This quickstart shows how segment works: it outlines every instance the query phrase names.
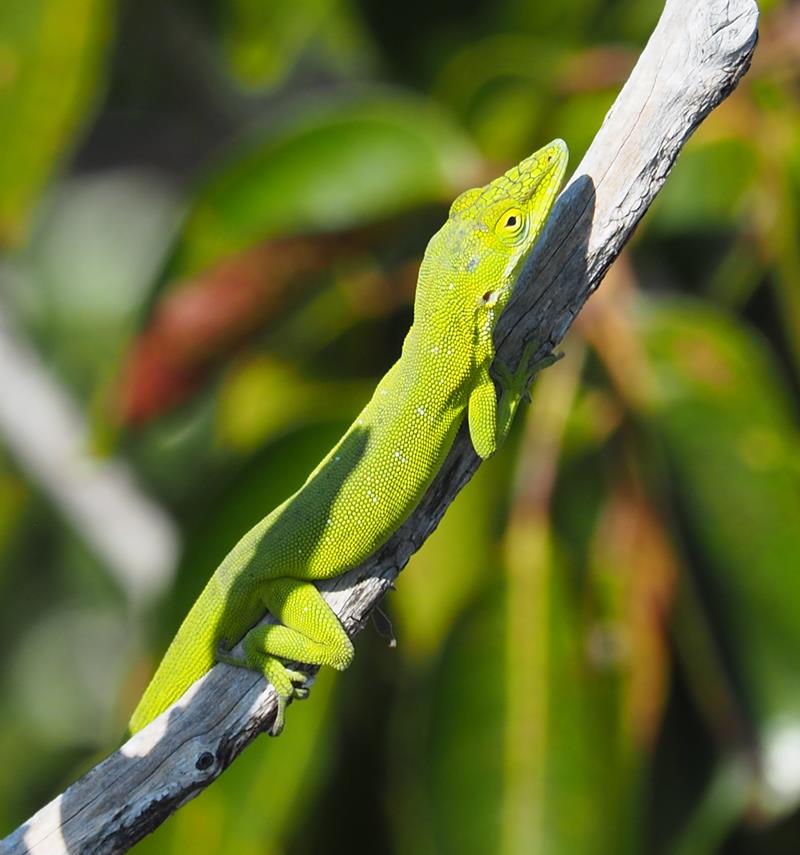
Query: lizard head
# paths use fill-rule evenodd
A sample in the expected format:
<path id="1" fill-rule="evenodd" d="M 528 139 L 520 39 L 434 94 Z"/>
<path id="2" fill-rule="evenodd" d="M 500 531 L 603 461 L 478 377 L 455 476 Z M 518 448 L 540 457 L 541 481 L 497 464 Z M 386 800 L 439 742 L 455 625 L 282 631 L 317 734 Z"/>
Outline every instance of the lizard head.
<path id="1" fill-rule="evenodd" d="M 448 221 L 461 236 L 461 250 L 458 254 L 459 278 L 466 288 L 467 308 L 475 314 L 479 336 L 491 336 L 497 318 L 509 299 L 522 264 L 539 235 L 562 183 L 568 159 L 567 145 L 557 138 L 485 186 L 465 191 L 452 204 Z"/>

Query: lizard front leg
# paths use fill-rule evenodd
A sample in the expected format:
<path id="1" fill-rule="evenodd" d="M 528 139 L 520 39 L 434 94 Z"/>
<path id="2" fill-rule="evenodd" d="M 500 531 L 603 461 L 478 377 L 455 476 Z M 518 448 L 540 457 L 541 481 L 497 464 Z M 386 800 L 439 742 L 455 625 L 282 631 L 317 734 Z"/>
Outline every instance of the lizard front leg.
<path id="1" fill-rule="evenodd" d="M 468 415 L 470 434 L 475 449 L 481 458 L 487 458 L 501 446 L 507 437 L 520 403 L 524 400 L 530 400 L 530 386 L 537 373 L 560 359 L 563 354 L 551 354 L 530 363 L 538 345 L 531 342 L 525 348 L 516 371 L 512 372 L 501 362 L 495 361 L 495 368 L 499 378 L 501 389 L 499 405 L 494 385 L 489 374 L 489 359 L 478 372 L 478 381 L 469 398 Z"/>

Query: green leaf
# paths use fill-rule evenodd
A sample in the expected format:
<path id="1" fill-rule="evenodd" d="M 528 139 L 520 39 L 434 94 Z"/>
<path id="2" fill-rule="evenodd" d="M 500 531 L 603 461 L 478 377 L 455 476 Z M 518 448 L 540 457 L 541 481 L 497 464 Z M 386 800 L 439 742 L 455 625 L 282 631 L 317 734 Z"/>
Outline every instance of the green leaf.
<path id="1" fill-rule="evenodd" d="M 309 231 L 332 231 L 380 219 L 425 203 L 448 200 L 475 177 L 477 157 L 466 137 L 428 102 L 406 96 L 385 94 L 336 104 L 307 104 L 278 130 L 251 139 L 208 176 L 197 191 L 171 265 L 171 275 L 187 275 L 205 267 L 225 256 L 275 234 Z"/>
<path id="2" fill-rule="evenodd" d="M 714 606 L 743 697 L 743 704 L 752 716 L 764 754 L 764 809 L 778 812 L 800 804 L 800 778 L 787 761 L 789 749 L 800 738 L 800 684 L 797 679 L 800 641 L 800 441 L 784 389 L 765 343 L 734 320 L 704 305 L 687 301 L 646 305 L 637 319 L 650 364 L 650 425 L 662 440 L 674 478 L 678 504 L 697 548 L 696 568 L 709 585 Z"/>
<path id="3" fill-rule="evenodd" d="M 364 30 L 346 0 L 306 0 L 302 4 L 284 3 L 265 3 L 260 0 L 228 0 L 223 6 L 223 43 L 234 73 L 246 86 L 275 86 L 289 76 L 297 62 L 313 56 L 314 63 L 328 70 L 345 71 L 359 69 L 365 65 L 365 56 L 371 53 Z"/>
<path id="4" fill-rule="evenodd" d="M 0 161 L 0 247 L 19 244 L 25 240 L 31 209 L 65 151 L 72 143 L 76 133 L 104 83 L 102 73 L 114 6 L 107 0 L 5 0 L 0 6 L 0 135 L 3 151 Z"/>
<path id="5" fill-rule="evenodd" d="M 555 552 L 546 522 L 528 520 L 509 536 L 509 558 L 519 567 L 511 572 L 511 581 L 484 592 L 452 637 L 435 678 L 424 761 L 425 800 L 436 851 L 444 853 L 495 852 L 501 853 L 538 852 L 594 855 L 633 852 L 639 800 L 640 748 L 627 724 L 627 662 L 594 638 L 620 615 L 592 612 L 592 590 L 575 593 Z"/>
<path id="6" fill-rule="evenodd" d="M 432 690 L 423 759 L 424 798 L 438 853 L 496 851 L 501 826 L 499 788 L 502 784 L 503 708 L 503 682 L 501 672 L 503 657 L 503 613 L 501 592 L 496 588 L 490 596 L 486 592 L 453 635 L 444 653 Z"/>
<path id="7" fill-rule="evenodd" d="M 665 233 L 687 233 L 733 226 L 737 223 L 749 190 L 757 175 L 757 151 L 747 140 L 728 138 L 705 143 L 690 144 L 682 153 L 648 217 L 649 225 Z"/>
<path id="8" fill-rule="evenodd" d="M 268 355 L 259 355 L 236 363 L 228 373 L 220 389 L 219 405 L 216 413 L 218 437 L 223 446 L 241 451 L 252 450 L 298 426 L 330 421 L 340 417 L 345 420 L 354 415 L 371 394 L 371 384 L 356 381 L 322 382 L 311 379 L 284 363 Z"/>

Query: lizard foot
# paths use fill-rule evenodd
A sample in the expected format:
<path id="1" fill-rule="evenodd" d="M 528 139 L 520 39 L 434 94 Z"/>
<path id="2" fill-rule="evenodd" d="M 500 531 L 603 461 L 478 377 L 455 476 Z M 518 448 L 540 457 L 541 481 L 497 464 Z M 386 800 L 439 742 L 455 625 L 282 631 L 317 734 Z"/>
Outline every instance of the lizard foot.
<path id="1" fill-rule="evenodd" d="M 502 392 L 498 417 L 501 435 L 505 436 L 513 420 L 520 403 L 524 401 L 530 401 L 530 389 L 534 378 L 542 370 L 550 366 L 563 357 L 563 353 L 551 353 L 539 359 L 531 361 L 539 346 L 534 342 L 529 342 L 525 347 L 517 369 L 513 372 L 503 363 L 498 360 L 495 361 L 494 367 L 500 381 Z"/>
<path id="2" fill-rule="evenodd" d="M 289 668 L 276 657 L 256 651 L 249 651 L 249 655 L 240 657 L 232 654 L 221 645 L 217 651 L 217 660 L 232 666 L 260 672 L 275 690 L 278 701 L 276 717 L 269 733 L 273 736 L 280 735 L 285 723 L 285 711 L 291 700 L 304 700 L 309 696 L 310 690 L 305 684 L 309 678 L 308 674 Z"/>
<path id="3" fill-rule="evenodd" d="M 530 401 L 530 388 L 533 380 L 540 371 L 552 365 L 563 357 L 564 353 L 551 353 L 537 360 L 531 361 L 534 354 L 539 347 L 536 342 L 529 342 L 525 347 L 516 371 L 512 372 L 506 365 L 499 360 L 495 361 L 495 368 L 501 383 L 503 391 L 518 402 L 522 400 Z"/>

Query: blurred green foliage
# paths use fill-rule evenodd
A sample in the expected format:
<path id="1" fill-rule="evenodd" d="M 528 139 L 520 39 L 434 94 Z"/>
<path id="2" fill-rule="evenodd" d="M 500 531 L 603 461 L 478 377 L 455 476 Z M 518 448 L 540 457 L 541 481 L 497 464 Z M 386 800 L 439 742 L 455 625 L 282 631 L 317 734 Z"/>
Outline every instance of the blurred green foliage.
<path id="1" fill-rule="evenodd" d="M 0 782 L 0 829 L 10 830 L 115 744 L 139 693 L 184 612 L 233 541 L 304 479 L 396 356 L 409 322 L 416 263 L 452 198 L 557 135 L 566 138 L 577 165 L 660 13 L 661 3 L 628 0 L 384 3 L 373 0 L 105 2 L 97 0 L 8 0 L 0 5 L 0 305 L 86 419 L 85 442 L 99 460 L 126 459 L 148 501 L 174 518 L 183 548 L 176 576 L 163 567 L 159 602 L 137 602 L 36 468 L 8 451 L 0 423 Z M 405 572 L 385 605 L 399 643 L 395 651 L 377 631 L 359 637 L 357 662 L 344 676 L 321 673 L 308 703 L 293 705 L 280 740 L 259 739 L 217 782 L 137 847 L 141 853 L 389 852 L 408 853 L 676 853 L 796 853 L 800 836 L 800 286 L 800 8 L 788 0 L 762 3 L 761 39 L 750 74 L 691 140 L 651 211 L 564 343 L 568 357 L 543 375 L 508 447 L 481 469 Z"/>
<path id="2" fill-rule="evenodd" d="M 0 176 L 0 246 L 17 245 L 25 240 L 30 211 L 66 152 L 74 146 L 77 133 L 106 85 L 104 61 L 109 46 L 112 9 L 107 0 L 61 0 L 35 0 L 29 3 L 4 3 L 0 9 L 0 135 L 3 141 L 3 155 Z"/>

